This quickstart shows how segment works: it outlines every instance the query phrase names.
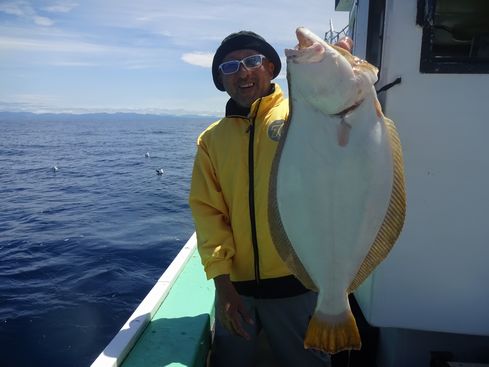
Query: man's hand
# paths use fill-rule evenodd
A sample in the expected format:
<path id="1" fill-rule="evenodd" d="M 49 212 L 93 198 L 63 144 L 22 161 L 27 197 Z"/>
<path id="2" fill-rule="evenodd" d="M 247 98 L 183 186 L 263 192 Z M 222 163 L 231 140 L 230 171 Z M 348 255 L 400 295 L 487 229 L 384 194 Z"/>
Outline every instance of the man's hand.
<path id="1" fill-rule="evenodd" d="M 239 295 L 236 291 L 230 280 L 228 275 L 222 275 L 215 278 L 214 279 L 216 291 L 216 315 L 224 327 L 234 334 L 250 340 L 251 336 L 247 333 L 243 327 L 243 321 L 251 325 L 255 324 L 253 320 L 246 309 Z"/>
<path id="2" fill-rule="evenodd" d="M 347 37 L 344 37 L 342 38 L 334 45 L 340 47 L 350 52 L 351 54 L 353 46 L 353 41 L 351 38 Z"/>

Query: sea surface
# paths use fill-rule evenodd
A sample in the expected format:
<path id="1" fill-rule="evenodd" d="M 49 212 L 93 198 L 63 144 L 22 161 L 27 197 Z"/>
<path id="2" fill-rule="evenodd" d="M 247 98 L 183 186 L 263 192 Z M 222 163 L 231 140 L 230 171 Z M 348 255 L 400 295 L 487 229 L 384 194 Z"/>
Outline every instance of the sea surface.
<path id="1" fill-rule="evenodd" d="M 0 121 L 0 367 L 59 366 L 89 366 L 121 327 L 194 231 L 190 210 L 187 201 L 196 140 L 200 132 L 212 122 L 213 118 L 190 118 L 177 117 L 171 119 L 109 121 L 111 119 L 63 121 Z M 162 168 L 165 174 L 157 175 L 156 170 Z"/>

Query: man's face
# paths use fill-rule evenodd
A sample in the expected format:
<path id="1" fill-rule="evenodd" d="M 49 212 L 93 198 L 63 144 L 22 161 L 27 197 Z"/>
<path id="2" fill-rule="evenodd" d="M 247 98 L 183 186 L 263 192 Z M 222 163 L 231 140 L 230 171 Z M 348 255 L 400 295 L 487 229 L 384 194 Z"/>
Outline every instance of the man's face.
<path id="1" fill-rule="evenodd" d="M 262 65 L 256 69 L 248 70 L 241 64 L 240 69 L 235 73 L 226 75 L 219 71 L 220 78 L 225 89 L 232 99 L 236 101 L 240 105 L 244 107 L 250 107 L 254 101 L 270 93 L 271 81 L 273 77 L 274 66 L 269 60 L 264 59 Z M 244 49 L 231 52 L 223 59 L 223 62 L 234 60 L 241 60 L 248 56 L 259 54 L 256 50 Z"/>

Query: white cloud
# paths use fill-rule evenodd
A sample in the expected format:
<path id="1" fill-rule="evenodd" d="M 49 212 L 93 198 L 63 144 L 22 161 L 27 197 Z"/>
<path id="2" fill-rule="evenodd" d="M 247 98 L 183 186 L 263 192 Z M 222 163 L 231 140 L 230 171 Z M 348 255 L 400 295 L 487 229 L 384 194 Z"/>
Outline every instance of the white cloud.
<path id="1" fill-rule="evenodd" d="M 25 7 L 28 5 L 24 3 L 26 2 L 12 2 L 14 1 L 8 2 L 9 1 L 1 3 L 0 4 L 0 12 L 2 12 L 6 14 L 20 16 L 25 16 Z"/>
<path id="2" fill-rule="evenodd" d="M 0 12 L 2 12 L 10 15 L 14 15 L 19 17 L 28 19 L 38 25 L 48 27 L 53 25 L 54 21 L 48 17 L 40 16 L 31 5 L 28 1 L 19 0 L 17 1 L 7 1 L 0 4 Z"/>
<path id="3" fill-rule="evenodd" d="M 48 94 L 40 94 L 26 93 L 20 94 L 4 95 L 0 94 L 0 111 L 21 112 L 27 111 L 32 112 L 47 112 L 51 110 L 51 106 L 55 106 L 59 104 L 59 99 L 57 96 Z"/>
<path id="4" fill-rule="evenodd" d="M 49 18 L 45 17 L 35 15 L 37 16 L 33 16 L 32 19 L 35 23 L 36 24 L 42 26 L 51 26 L 55 23 Z"/>
<path id="5" fill-rule="evenodd" d="M 73 61 L 68 61 L 63 60 L 59 61 L 54 61 L 49 64 L 53 66 L 68 67 L 95 67 L 100 65 L 98 64 L 93 62 Z"/>
<path id="6" fill-rule="evenodd" d="M 43 7 L 42 9 L 48 12 L 57 13 L 67 13 L 69 12 L 79 5 L 78 3 L 71 1 L 59 1 L 53 5 Z"/>
<path id="7" fill-rule="evenodd" d="M 0 49 L 9 50 L 19 50 L 33 52 L 39 51 L 52 52 L 65 52 L 88 53 L 110 53 L 119 50 L 118 48 L 91 43 L 76 41 L 71 41 L 67 40 L 63 41 L 59 41 L 40 38 L 33 38 L 9 36 L 0 36 Z"/>
<path id="8" fill-rule="evenodd" d="M 230 33 L 244 29 L 252 30 L 262 35 L 273 45 L 283 46 L 295 42 L 294 29 L 299 26 L 305 26 L 318 34 L 324 33 L 329 26 L 329 19 L 333 16 L 341 21 L 334 21 L 337 28 L 344 23 L 343 19 L 347 19 L 347 13 L 334 13 L 334 0 L 308 0 L 306 8 L 303 2 L 295 0 L 270 0 L 265 2 L 256 0 L 250 0 L 243 2 L 224 0 L 177 1 L 145 0 L 134 1 L 112 0 L 85 0 L 79 7 L 92 7 L 98 11 L 90 11 L 90 23 L 119 28 L 136 29 L 155 34 L 169 35 L 173 44 L 193 49 L 199 49 L 203 46 L 214 50 L 223 38 Z"/>
<path id="9" fill-rule="evenodd" d="M 27 35 L 17 36 L 13 35 L 5 36 L 0 35 L 0 67 L 17 65 L 17 60 L 24 58 L 23 64 L 25 65 L 74 67 L 80 68 L 85 67 L 91 68 L 96 67 L 110 67 L 127 70 L 139 70 L 160 68 L 164 65 L 169 68 L 169 51 L 164 48 L 121 46 L 104 43 L 88 42 L 77 38 L 70 34 L 53 33 L 49 35 L 45 34 L 39 36 Z M 177 53 L 173 52 L 176 58 L 172 65 L 179 64 Z M 25 59 L 26 53 L 34 56 Z M 0 27 L 0 34 L 2 34 L 2 27 Z"/>
<path id="10" fill-rule="evenodd" d="M 211 53 L 199 52 L 193 52 L 189 53 L 184 53 L 181 58 L 183 61 L 189 64 L 198 66 L 206 68 L 210 68 L 212 65 L 213 54 Z"/>

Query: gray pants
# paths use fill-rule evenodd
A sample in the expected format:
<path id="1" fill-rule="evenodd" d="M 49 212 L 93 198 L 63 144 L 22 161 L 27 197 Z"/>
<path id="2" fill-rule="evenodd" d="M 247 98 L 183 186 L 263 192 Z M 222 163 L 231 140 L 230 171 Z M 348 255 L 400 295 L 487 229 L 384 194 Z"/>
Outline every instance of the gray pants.
<path id="1" fill-rule="evenodd" d="M 257 365 L 258 335 L 260 331 L 264 332 L 279 366 L 284 367 L 321 367 L 330 366 L 330 359 L 327 354 L 305 349 L 303 345 L 305 332 L 316 303 L 317 294 L 310 292 L 298 296 L 274 299 L 258 299 L 247 297 L 242 298 L 255 322 L 254 326 L 243 322 L 243 326 L 252 337 L 250 341 L 238 336 L 232 335 L 216 319 L 214 342 L 211 357 L 211 367 L 251 367 Z"/>

